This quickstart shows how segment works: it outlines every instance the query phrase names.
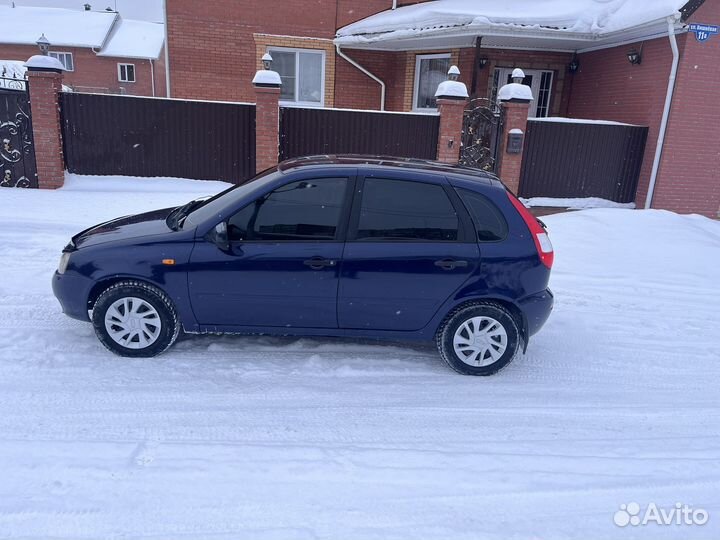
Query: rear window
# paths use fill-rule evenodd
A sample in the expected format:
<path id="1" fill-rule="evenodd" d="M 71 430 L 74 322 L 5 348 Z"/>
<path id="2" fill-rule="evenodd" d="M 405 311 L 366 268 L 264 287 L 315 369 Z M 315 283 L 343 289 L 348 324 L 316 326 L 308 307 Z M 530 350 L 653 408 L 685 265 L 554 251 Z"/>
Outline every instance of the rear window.
<path id="1" fill-rule="evenodd" d="M 475 192 L 463 189 L 456 189 L 470 214 L 474 223 L 477 234 L 478 241 L 485 242 L 490 242 L 503 240 L 507 236 L 508 230 L 508 226 L 504 217 L 498 208 L 487 198 Z"/>

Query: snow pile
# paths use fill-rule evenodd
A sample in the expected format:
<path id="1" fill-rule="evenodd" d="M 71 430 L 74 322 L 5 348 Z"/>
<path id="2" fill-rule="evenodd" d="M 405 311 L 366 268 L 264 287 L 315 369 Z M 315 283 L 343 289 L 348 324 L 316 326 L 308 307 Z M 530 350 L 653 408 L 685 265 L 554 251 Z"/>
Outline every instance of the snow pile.
<path id="1" fill-rule="evenodd" d="M 276 72 L 271 70 L 258 70 L 255 75 L 252 81 L 252 84 L 263 85 L 274 85 L 280 86 L 282 83 L 280 75 Z"/>
<path id="2" fill-rule="evenodd" d="M 511 83 L 501 87 L 498 91 L 497 97 L 498 101 L 509 101 L 515 99 L 530 101 L 534 100 L 531 87 L 529 86 L 518 83 Z"/>
<path id="3" fill-rule="evenodd" d="M 42 55 L 33 55 L 24 63 L 24 67 L 28 68 L 49 69 L 61 71 L 65 71 L 65 68 L 61 62 L 55 57 Z"/>
<path id="4" fill-rule="evenodd" d="M 632 0 L 508 0 L 501 2 L 493 0 L 436 0 L 385 11 L 344 27 L 338 30 L 336 43 L 343 44 L 361 43 L 416 36 L 425 33 L 446 32 L 450 29 L 465 29 L 480 32 L 485 29 L 518 28 L 541 30 L 556 33 L 577 34 L 589 37 L 602 35 L 631 28 L 659 20 L 674 14 L 686 4 L 686 0 L 655 0 L 648 2 Z"/>
<path id="5" fill-rule="evenodd" d="M 529 119 L 529 121 L 536 122 L 565 123 L 585 124 L 604 125 L 627 126 L 632 126 L 634 125 L 615 121 L 583 119 L 560 117 L 540 117 Z"/>
<path id="6" fill-rule="evenodd" d="M 465 98 L 469 97 L 466 85 L 462 82 L 451 80 L 447 80 L 440 83 L 435 93 L 435 97 L 442 97 Z"/>
<path id="7" fill-rule="evenodd" d="M 618 208 L 633 209 L 636 207 L 635 203 L 620 203 L 596 197 L 578 198 L 560 198 L 534 197 L 532 198 L 521 198 L 522 202 L 527 206 L 532 207 L 542 207 L 565 208 L 573 210 L 597 208 Z"/>
<path id="8" fill-rule="evenodd" d="M 90 325 L 64 317 L 51 293 L 49 279 L 70 236 L 85 227 L 120 215 L 179 204 L 226 186 L 202 181 L 70 177 L 67 188 L 54 191 L 0 189 L 0 459 L 0 538 L 187 538 L 293 540 L 316 538 L 451 538 L 455 540 L 629 538 L 660 540 L 720 537 L 720 432 L 719 291 L 720 223 L 697 216 L 680 216 L 664 211 L 591 210 L 544 217 L 557 253 L 551 283 L 557 305 L 545 329 L 532 339 L 527 353 L 493 379 L 462 378 L 445 367 L 432 346 L 334 340 L 196 336 L 179 341 L 168 353 L 153 359 L 115 358 L 97 342 Z M 612 515 L 630 501 L 673 509 L 678 501 L 709 511 L 707 525 L 616 527 Z"/>

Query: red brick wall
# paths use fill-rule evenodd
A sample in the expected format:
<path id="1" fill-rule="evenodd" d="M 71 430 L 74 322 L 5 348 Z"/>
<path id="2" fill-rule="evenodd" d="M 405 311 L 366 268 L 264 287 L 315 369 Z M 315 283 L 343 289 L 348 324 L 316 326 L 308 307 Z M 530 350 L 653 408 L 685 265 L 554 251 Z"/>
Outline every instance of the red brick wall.
<path id="1" fill-rule="evenodd" d="M 659 174 L 653 200 L 653 207 L 667 209 L 682 213 L 698 213 L 718 219 L 720 208 L 720 116 L 720 36 L 714 36 L 704 43 L 698 43 L 693 33 L 686 36 L 683 50 Z M 707 0 L 689 21 L 716 25 L 720 24 L 720 2 Z"/>
<path id="2" fill-rule="evenodd" d="M 149 61 L 145 60 L 102 57 L 97 56 L 91 49 L 67 47 L 54 47 L 50 49 L 60 52 L 69 52 L 73 54 L 74 72 L 65 72 L 63 84 L 70 86 L 77 86 L 89 89 L 96 88 L 101 91 L 119 92 L 122 87 L 128 95 L 152 96 L 152 83 L 150 65 Z M 10 45 L 1 44 L 0 49 L 0 58 L 4 60 L 16 60 L 25 61 L 32 55 L 39 54 L 36 46 Z M 119 83 L 118 78 L 117 63 L 129 63 L 135 65 L 136 73 L 136 83 Z M 158 70 L 156 64 L 156 82 L 158 79 Z M 160 77 L 164 79 L 164 74 Z"/>
<path id="3" fill-rule="evenodd" d="M 249 0 L 245 2 L 234 0 L 215 0 L 211 2 L 199 2 L 195 0 L 173 0 L 167 4 L 168 36 L 170 55 L 171 93 L 173 97 L 243 101 L 254 101 L 254 94 L 251 81 L 257 68 L 254 33 L 332 39 L 337 28 L 391 7 L 391 0 L 370 0 L 363 2 L 348 0 Z"/>
<path id="4" fill-rule="evenodd" d="M 58 97 L 61 87 L 62 75 L 54 72 L 34 72 L 29 74 L 30 82 L 30 98 L 36 160 L 37 166 L 38 186 L 41 188 L 54 189 L 62 186 L 64 181 L 64 167 L 62 149 Z"/>
<path id="5" fill-rule="evenodd" d="M 580 69 L 572 82 L 572 90 L 568 106 L 568 116 L 577 118 L 611 120 L 640 125 L 649 126 L 649 133 L 644 161 L 641 172 L 637 198 L 638 207 L 645 201 L 666 93 L 667 83 L 672 61 L 672 55 L 668 38 L 645 41 L 642 50 L 642 65 L 631 65 L 627 59 L 627 53 L 634 48 L 639 50 L 640 44 L 633 44 L 591 52 L 579 55 Z M 680 48 L 684 50 L 685 36 L 678 36 Z"/>
<path id="6" fill-rule="evenodd" d="M 353 50 L 342 50 L 348 56 L 382 80 L 386 85 L 386 110 L 393 111 L 403 111 L 403 105 L 405 82 L 405 53 Z M 336 65 L 336 84 L 335 107 L 378 110 L 380 106 L 381 92 L 379 84 L 342 58 L 338 57 Z"/>

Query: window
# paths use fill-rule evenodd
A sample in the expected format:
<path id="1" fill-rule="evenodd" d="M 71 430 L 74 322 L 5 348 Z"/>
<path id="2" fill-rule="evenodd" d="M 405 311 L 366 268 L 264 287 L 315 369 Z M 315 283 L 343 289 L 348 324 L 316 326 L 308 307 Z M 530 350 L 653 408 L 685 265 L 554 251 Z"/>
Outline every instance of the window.
<path id="1" fill-rule="evenodd" d="M 74 71 L 74 66 L 73 57 L 72 53 L 68 52 L 56 52 L 52 51 L 47 53 L 49 56 L 55 58 L 61 62 L 67 71 Z"/>
<path id="2" fill-rule="evenodd" d="M 135 64 L 118 64 L 118 80 L 121 82 L 136 82 L 135 71 Z"/>
<path id="3" fill-rule="evenodd" d="M 282 83 L 280 100 L 287 102 L 318 106 L 322 106 L 324 102 L 324 74 L 325 52 L 318 50 L 296 49 L 269 49 L 273 59 L 272 68 L 280 74 Z"/>
<path id="4" fill-rule="evenodd" d="M 549 114 L 553 77 L 553 71 L 524 70 L 526 77 L 522 83 L 531 87 L 535 99 L 532 103 L 529 113 L 529 118 L 540 117 L 547 117 Z M 496 68 L 493 79 L 493 85 L 491 95 L 492 102 L 496 101 L 499 87 L 512 82 L 512 74 L 513 68 Z"/>
<path id="5" fill-rule="evenodd" d="M 312 241 L 335 239 L 342 211 L 347 182 L 347 178 L 322 178 L 291 183 L 281 187 L 251 203 L 231 218 L 228 224 L 229 239 L 233 241 Z"/>
<path id="6" fill-rule="evenodd" d="M 431 55 L 420 55 L 416 56 L 413 110 L 435 110 L 437 107 L 436 100 L 434 96 L 440 83 L 447 80 L 447 73 L 450 67 L 450 54 L 435 54 Z"/>
<path id="7" fill-rule="evenodd" d="M 367 178 L 364 184 L 357 236 L 358 240 L 447 241 L 458 241 L 458 218 L 453 206 L 443 188 L 438 185 L 386 179 Z"/>
<path id="8" fill-rule="evenodd" d="M 469 212 L 476 228 L 478 241 L 490 242 L 502 240 L 507 236 L 508 230 L 507 224 L 503 216 L 497 207 L 486 198 L 478 193 L 463 189 L 457 189 L 458 193 Z"/>

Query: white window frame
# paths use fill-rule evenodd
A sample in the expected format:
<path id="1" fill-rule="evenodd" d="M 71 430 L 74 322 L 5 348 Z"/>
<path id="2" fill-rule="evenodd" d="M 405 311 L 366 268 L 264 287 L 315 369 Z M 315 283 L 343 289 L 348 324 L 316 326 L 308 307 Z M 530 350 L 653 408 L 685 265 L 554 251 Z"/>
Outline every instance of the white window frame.
<path id="1" fill-rule="evenodd" d="M 48 51 L 48 55 L 56 59 L 62 63 L 66 71 L 70 72 L 74 72 L 75 68 L 74 57 L 72 52 L 62 51 Z M 72 65 L 72 69 L 68 69 L 65 63 L 57 57 L 60 55 L 64 55 L 68 56 L 71 60 Z"/>
<path id="2" fill-rule="evenodd" d="M 278 47 L 269 45 L 266 51 L 272 55 L 272 51 L 287 52 L 291 52 L 296 53 L 296 58 L 295 67 L 296 71 L 295 78 L 295 97 L 299 96 L 299 84 L 300 80 L 299 71 L 299 57 L 298 53 L 306 53 L 317 54 L 321 56 L 321 86 L 320 90 L 321 97 L 320 102 L 313 102 L 294 100 L 280 100 L 280 104 L 284 106 L 313 107 L 319 108 L 325 106 L 325 87 L 326 65 L 326 51 L 322 49 L 310 49 L 298 48 Z"/>
<path id="3" fill-rule="evenodd" d="M 131 63 L 117 63 L 118 77 L 118 81 L 124 83 L 133 83 L 137 82 L 137 73 L 135 64 Z M 132 65 L 133 69 L 133 73 L 134 79 L 132 80 L 123 79 L 121 73 L 122 69 L 120 68 L 125 67 L 125 71 L 127 76 L 127 67 Z"/>
<path id="4" fill-rule="evenodd" d="M 412 107 L 413 112 L 421 112 L 433 113 L 437 112 L 437 108 L 421 108 L 417 107 L 417 100 L 419 96 L 420 69 L 421 63 L 423 59 L 435 59 L 440 58 L 447 59 L 451 59 L 451 53 L 439 53 L 437 54 L 420 54 L 415 56 L 415 71 L 413 88 Z"/>
<path id="5" fill-rule="evenodd" d="M 537 110 L 539 106 L 539 92 L 543 73 L 550 73 L 549 94 L 548 99 L 547 116 L 551 116 L 551 111 L 550 107 L 552 103 L 554 86 L 554 71 L 546 69 L 523 69 L 525 75 L 533 75 L 533 80 L 532 91 L 534 99 L 530 108 L 528 118 L 537 118 Z M 495 67 L 499 74 L 498 79 L 498 89 L 505 84 L 508 76 L 511 75 L 514 68 L 502 67 Z"/>

